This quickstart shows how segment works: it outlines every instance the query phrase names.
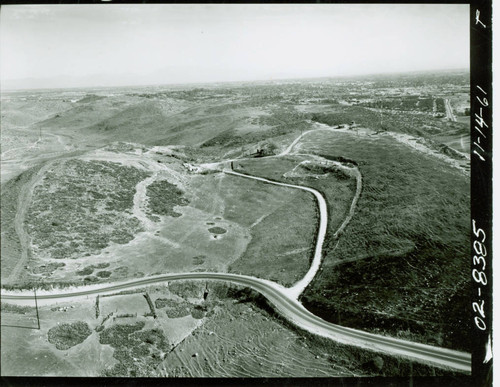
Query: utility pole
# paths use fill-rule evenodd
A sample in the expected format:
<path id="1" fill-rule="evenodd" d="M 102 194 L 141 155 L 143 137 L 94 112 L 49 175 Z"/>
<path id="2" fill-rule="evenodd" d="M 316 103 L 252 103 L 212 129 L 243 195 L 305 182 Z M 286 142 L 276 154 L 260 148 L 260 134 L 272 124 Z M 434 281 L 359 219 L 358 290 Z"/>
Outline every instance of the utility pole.
<path id="1" fill-rule="evenodd" d="M 381 101 L 380 103 L 380 107 L 379 111 L 380 117 L 380 129 L 383 130 L 383 124 L 382 111 L 383 105 Z"/>
<path id="2" fill-rule="evenodd" d="M 34 293 L 35 303 L 36 313 L 38 329 L 40 329 L 39 313 L 38 310 L 37 300 L 36 293 L 36 284 L 34 288 Z"/>

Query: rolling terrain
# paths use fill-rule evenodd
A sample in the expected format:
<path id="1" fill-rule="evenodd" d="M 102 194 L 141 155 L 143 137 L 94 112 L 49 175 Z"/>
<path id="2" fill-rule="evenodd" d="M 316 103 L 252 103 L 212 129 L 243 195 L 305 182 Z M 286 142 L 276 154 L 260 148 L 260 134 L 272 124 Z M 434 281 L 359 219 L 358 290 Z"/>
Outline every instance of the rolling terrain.
<path id="1" fill-rule="evenodd" d="M 123 89 L 2 95 L 2 198 L 2 286 L 4 290 L 44 288 L 55 294 L 63 287 L 97 286 L 176 273 L 223 273 L 231 273 L 274 282 L 288 298 L 297 299 L 313 314 L 339 325 L 466 352 L 470 350 L 465 314 L 468 308 L 467 254 L 469 237 L 469 160 L 464 152 L 466 126 L 460 119 L 449 121 L 433 112 L 432 100 L 402 98 L 400 105 L 370 105 L 352 92 L 360 83 L 304 82 L 269 85 L 229 85 L 188 89 Z M 239 338 L 251 344 L 225 353 L 227 347 L 244 327 L 235 318 L 245 311 L 224 296 L 212 314 L 195 302 L 170 297 L 166 314 L 193 313 L 199 334 L 186 333 L 181 346 L 167 355 L 168 328 L 163 334 L 147 322 L 149 312 L 155 316 L 157 308 L 122 310 L 124 329 L 117 321 L 101 329 L 107 334 L 89 334 L 78 318 L 61 330 L 76 330 L 84 340 L 60 351 L 73 351 L 75 360 L 108 345 L 106 368 L 89 367 L 90 374 L 127 376 L 237 376 L 259 376 L 255 369 L 263 366 L 261 376 L 382 375 L 435 374 L 435 369 L 395 367 L 395 352 L 381 348 L 385 369 L 374 355 L 361 355 L 362 361 L 347 364 L 366 349 L 329 348 L 343 355 L 335 359 L 316 351 L 328 340 L 315 338 L 307 344 L 317 352 L 310 366 L 299 369 L 294 365 L 300 357 L 308 358 L 302 345 L 294 346 L 286 360 L 277 361 L 284 353 L 263 352 L 264 341 Z M 285 324 L 278 334 L 270 334 L 268 341 L 282 344 L 295 328 L 255 308 L 263 301 L 253 296 L 248 301 L 253 321 L 265 332 Z M 58 332 L 45 330 L 35 344 L 48 349 Z M 208 342 L 194 361 L 185 356 L 201 343 Z M 141 370 L 130 359 L 152 355 Z M 123 344 L 108 344 L 105 337 L 123 334 Z M 56 372 L 81 375 L 77 368 L 65 366 Z M 58 365 L 58 358 L 46 353 L 52 360 L 36 372 Z M 335 336 L 344 345 L 364 345 Z M 374 83 L 373 91 L 388 90 L 386 85 Z M 130 350 L 135 344 L 142 348 L 135 356 Z M 447 109 L 461 106 L 458 97 Z M 217 331 L 218 324 L 229 327 L 227 332 Z M 92 351 L 84 337 L 93 337 Z M 307 334 L 299 329 L 294 340 Z M 71 304 L 79 311 L 81 299 Z"/>

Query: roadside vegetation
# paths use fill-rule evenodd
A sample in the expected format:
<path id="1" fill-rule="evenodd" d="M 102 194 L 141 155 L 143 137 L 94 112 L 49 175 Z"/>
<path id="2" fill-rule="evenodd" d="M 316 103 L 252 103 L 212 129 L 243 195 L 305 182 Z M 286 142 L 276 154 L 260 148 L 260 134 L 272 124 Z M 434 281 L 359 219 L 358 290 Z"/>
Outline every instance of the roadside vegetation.
<path id="1" fill-rule="evenodd" d="M 44 281 L 40 281 L 36 279 L 26 280 L 21 283 L 13 284 L 8 284 L 2 283 L 2 289 L 9 290 L 28 290 L 39 289 L 48 290 L 63 289 L 75 286 L 82 286 L 82 280 L 66 281 L 52 281 L 48 282 Z"/>
<path id="2" fill-rule="evenodd" d="M 177 301 L 169 299 L 163 299 L 159 298 L 155 300 L 155 305 L 157 309 L 165 309 L 165 312 L 168 318 L 177 318 L 184 317 L 190 315 L 195 318 L 200 319 L 204 317 L 207 309 L 203 305 L 198 305 L 183 301 Z"/>
<path id="3" fill-rule="evenodd" d="M 19 314 L 31 314 L 35 313 L 35 308 L 30 306 L 21 306 L 19 305 L 2 302 L 0 304 L 0 310 L 3 314 L 3 312 L 7 312 Z"/>
<path id="4" fill-rule="evenodd" d="M 2 327 L 8 327 L 19 330 L 15 328 L 23 328 L 38 329 L 38 316 L 34 301 L 27 305 L 18 305 L 13 303 L 1 302 L 0 305 L 0 321 Z M 2 329 L 2 337 L 6 332 Z M 24 332 L 24 329 L 20 330 Z"/>
<path id="5" fill-rule="evenodd" d="M 169 284 L 169 291 L 178 296 L 184 298 L 196 298 L 200 297 L 203 293 L 203 289 L 204 283 L 197 281 L 198 282 L 192 281 L 175 281 Z"/>

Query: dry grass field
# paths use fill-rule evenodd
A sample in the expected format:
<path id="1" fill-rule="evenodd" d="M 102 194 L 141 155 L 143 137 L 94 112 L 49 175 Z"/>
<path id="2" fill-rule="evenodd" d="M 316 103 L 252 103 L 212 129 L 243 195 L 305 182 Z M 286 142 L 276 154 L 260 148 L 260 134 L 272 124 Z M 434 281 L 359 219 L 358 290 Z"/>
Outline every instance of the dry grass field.
<path id="1" fill-rule="evenodd" d="M 326 198 L 328 225 L 319 272 L 299 299 L 308 310 L 328 321 L 354 328 L 470 352 L 469 314 L 470 162 L 466 155 L 471 140 L 465 114 L 455 123 L 439 115 L 444 96 L 449 94 L 456 110 L 464 108 L 467 97 L 463 92 L 455 100 L 451 95 L 468 83 L 468 75 L 459 73 L 423 80 L 418 75 L 392 79 L 326 80 L 174 87 L 2 92 L 1 171 L 1 277 L 3 289 L 31 289 L 35 286 L 56 292 L 62 287 L 110 283 L 168 273 L 195 272 L 228 272 L 253 276 L 291 287 L 310 269 L 319 221 L 316 199 L 311 193 L 224 173 L 222 167 L 276 181 L 314 188 Z M 33 311 L 2 304 L 2 341 L 1 349 L 2 375 L 87 376 L 263 377 L 453 375 L 447 371 L 326 341 L 299 330 L 282 320 L 259 294 L 221 283 L 173 282 L 165 286 L 152 286 L 130 294 L 83 298 L 40 308 L 40 330 L 5 325 L 34 325 Z M 296 138 L 307 132 L 289 151 L 284 152 Z M 347 218 L 349 222 L 341 234 L 335 233 Z"/>
<path id="2" fill-rule="evenodd" d="M 195 271 L 230 271 L 275 280 L 286 285 L 291 285 L 303 276 L 308 269 L 317 225 L 316 204 L 310 195 L 302 191 L 270 185 L 220 173 L 202 174 L 190 174 L 182 164 L 182 160 L 150 153 L 137 156 L 136 152 L 141 146 L 121 149 L 116 146 L 107 151 L 91 152 L 79 157 L 53 161 L 35 181 L 33 173 L 24 172 L 24 185 L 32 181 L 33 192 L 29 202 L 20 204 L 27 207 L 23 225 L 30 240 L 28 270 L 21 270 L 23 280 L 28 286 L 33 281 L 43 279 L 44 284 L 90 283 L 140 277 L 153 274 Z M 11 222 L 18 209 L 14 200 L 4 207 L 6 225 L 5 234 L 11 236 L 11 244 L 3 245 L 6 252 L 2 261 L 6 270 L 18 260 L 20 246 Z M 12 180 L 4 187 L 5 196 L 14 198 L 21 183 L 15 185 Z"/>
<path id="3" fill-rule="evenodd" d="M 467 277 L 470 230 L 469 225 L 469 178 L 460 171 L 433 157 L 419 152 L 382 136 L 358 136 L 354 134 L 319 132 L 305 138 L 301 149 L 331 156 L 341 156 L 356 161 L 363 176 L 363 189 L 355 216 L 334 251 L 327 252 L 322 271 L 307 290 L 303 300 L 309 309 L 329 320 L 360 328 L 386 332 L 396 335 L 416 339 L 438 345 L 466 350 L 470 348 L 465 328 L 470 323 L 463 317 L 468 308 Z"/>

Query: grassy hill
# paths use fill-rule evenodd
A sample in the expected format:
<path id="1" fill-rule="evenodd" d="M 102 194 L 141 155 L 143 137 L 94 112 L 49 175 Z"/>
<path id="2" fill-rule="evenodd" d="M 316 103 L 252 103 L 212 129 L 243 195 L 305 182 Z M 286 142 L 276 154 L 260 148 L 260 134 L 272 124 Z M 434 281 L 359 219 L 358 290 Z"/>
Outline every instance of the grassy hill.
<path id="1" fill-rule="evenodd" d="M 96 143 L 103 145 L 117 141 L 134 142 L 149 145 L 178 145 L 199 148 L 202 153 L 214 155 L 227 152 L 239 147 L 257 143 L 264 140 L 308 129 L 310 125 L 303 116 L 290 107 L 277 106 L 266 100 L 258 101 L 236 102 L 230 98 L 203 100 L 190 100 L 181 95 L 176 98 L 145 94 L 143 95 L 125 95 L 106 97 L 86 96 L 62 111 L 54 112 L 49 118 L 45 118 L 34 125 L 35 129 L 73 137 L 76 142 L 89 144 Z"/>
<path id="2" fill-rule="evenodd" d="M 271 154 L 286 148 L 300 133 L 316 127 L 315 123 L 334 125 L 354 123 L 381 133 L 362 134 L 320 131 L 304 136 L 295 149 L 319 156 L 315 159 L 349 161 L 363 174 L 363 189 L 353 218 L 338 240 L 331 237 L 348 213 L 356 187 L 356 180 L 333 169 L 324 169 L 321 163 L 301 163 L 310 156 L 264 157 L 234 161 L 234 168 L 242 172 L 313 187 L 325 195 L 330 216 L 321 269 L 300 300 L 309 310 L 329 321 L 374 332 L 456 349 L 470 350 L 469 327 L 469 176 L 438 159 L 410 148 L 382 132 L 403 132 L 457 159 L 442 143 L 463 151 L 470 142 L 467 124 L 433 117 L 429 100 L 425 100 L 427 111 L 396 111 L 390 107 L 379 109 L 353 101 L 400 93 L 398 87 L 421 87 L 424 98 L 431 91 L 402 79 L 391 83 L 335 82 L 329 80 L 261 85 L 250 84 L 208 88 L 118 90 L 41 93 L 33 97 L 16 96 L 2 104 L 2 145 L 8 145 L 8 158 L 3 154 L 3 168 L 19 165 L 27 169 L 47 158 L 56 159 L 102 147 L 119 141 L 128 143 L 109 152 L 95 151 L 96 163 L 81 163 L 77 173 L 51 177 L 58 190 L 46 182 L 38 187 L 47 189 L 32 206 L 32 235 L 42 250 L 56 249 L 56 255 L 67 255 L 66 247 L 75 250 L 80 259 L 70 260 L 51 277 L 55 281 L 68 281 L 71 275 L 98 267 L 97 263 L 111 264 L 104 273 L 113 273 L 106 281 L 177 271 L 228 271 L 258 276 L 286 284 L 293 283 L 308 269 L 318 220 L 312 196 L 220 173 L 195 174 L 185 163 L 215 162 L 255 154 L 256 150 L 272 149 Z M 100 209 L 106 204 L 127 203 L 122 210 L 140 209 L 142 189 L 157 196 L 149 206 L 170 205 L 168 192 L 174 179 L 189 200 L 189 205 L 148 218 L 154 223 L 136 239 L 141 227 L 128 227 L 130 234 L 125 236 L 111 211 Z M 20 187 L 29 181 L 34 169 L 21 175 L 13 173 L 2 189 L 2 275 L 9 272 L 19 257 L 20 243 L 12 226 Z M 151 177 L 161 169 L 161 185 L 137 186 L 147 176 L 120 166 L 101 173 L 96 166 L 109 161 L 97 160 L 104 155 L 112 161 L 132 157 L 138 165 L 149 162 Z M 86 257 L 78 246 L 86 247 L 85 237 L 103 238 L 95 249 L 106 252 Z M 441 93 L 453 94 L 455 89 L 447 83 L 434 80 Z M 156 149 L 146 154 L 148 146 L 179 145 L 175 151 Z M 79 236 L 80 246 L 64 239 L 69 235 Z M 128 239 L 107 246 L 112 237 Z M 61 227 L 59 217 L 72 227 Z M 48 135 L 39 142 L 39 130 Z M 51 221 L 41 227 L 44 216 Z M 91 219 L 86 226 L 79 221 Z"/>
<path id="3" fill-rule="evenodd" d="M 363 176 L 363 189 L 354 217 L 336 246 L 327 242 L 322 270 L 304 294 L 302 300 L 308 309 L 330 321 L 353 327 L 387 333 L 451 348 L 470 350 L 467 327 L 469 306 L 468 285 L 470 225 L 469 198 L 469 180 L 467 176 L 437 159 L 417 152 L 386 137 L 357 136 L 349 133 L 321 133 L 312 134 L 305 139 L 303 149 L 331 156 L 341 156 L 356 161 Z"/>

